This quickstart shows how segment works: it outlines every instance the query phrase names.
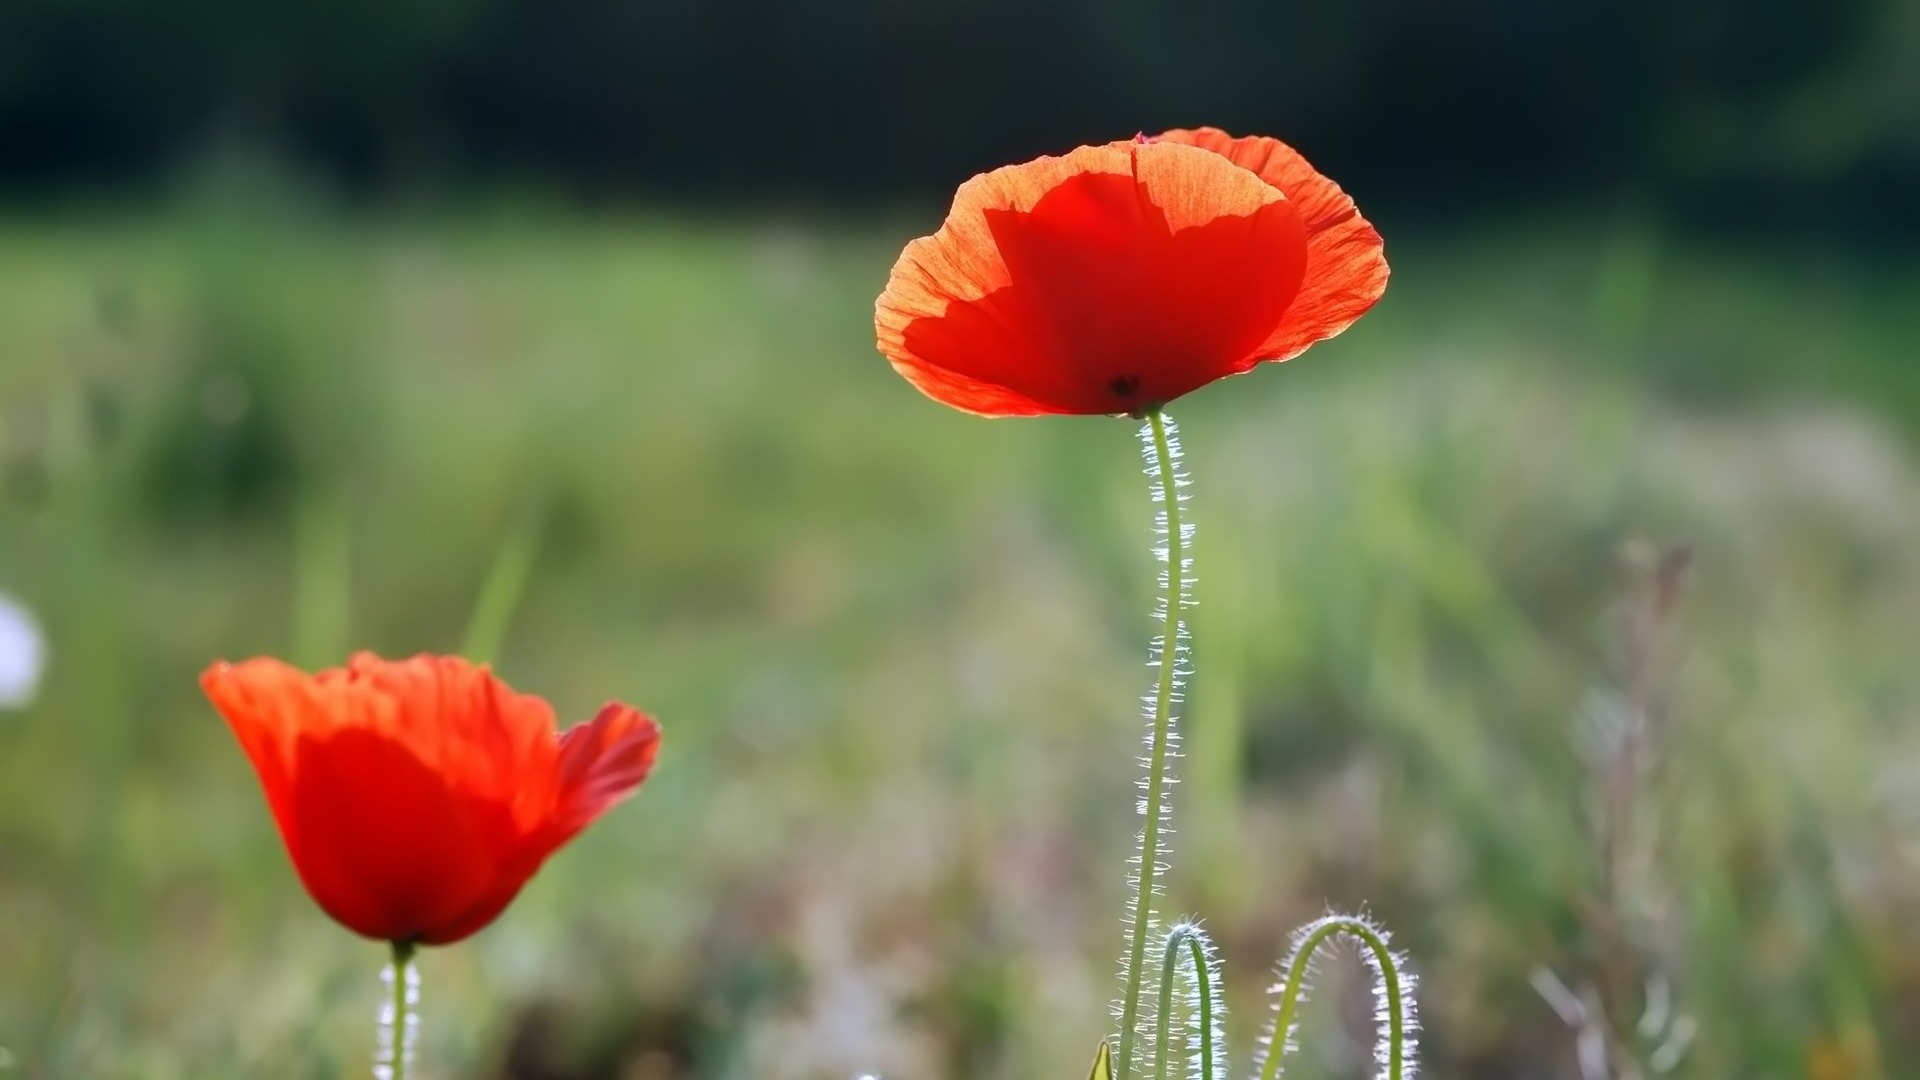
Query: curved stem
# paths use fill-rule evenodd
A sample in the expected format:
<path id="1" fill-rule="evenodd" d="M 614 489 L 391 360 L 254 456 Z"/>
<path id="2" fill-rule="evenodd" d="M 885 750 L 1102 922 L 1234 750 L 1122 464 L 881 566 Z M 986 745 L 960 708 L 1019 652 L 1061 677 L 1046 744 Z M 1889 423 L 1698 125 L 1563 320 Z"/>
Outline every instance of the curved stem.
<path id="1" fill-rule="evenodd" d="M 1170 1026 L 1166 1019 L 1171 1013 L 1172 993 L 1183 948 L 1187 955 L 1195 985 L 1194 1006 L 1197 1012 L 1197 1051 L 1201 1067 L 1196 1080 L 1216 1080 L 1215 1063 L 1215 1001 L 1214 970 L 1203 933 L 1192 923 L 1183 923 L 1170 931 L 1165 944 L 1159 991 L 1159 1015 L 1161 1021 L 1157 1035 L 1155 1080 L 1167 1080 L 1170 1046 Z"/>
<path id="2" fill-rule="evenodd" d="M 1157 475 L 1157 500 L 1163 504 L 1167 534 L 1165 607 L 1158 660 L 1158 680 L 1152 708 L 1152 734 L 1139 871 L 1133 896 L 1131 945 L 1127 963 L 1127 982 L 1121 1016 L 1117 1060 L 1119 1080 L 1128 1080 L 1132 1068 L 1147 939 L 1152 929 L 1153 894 L 1158 867 L 1162 801 L 1164 797 L 1181 608 L 1185 589 L 1185 543 L 1181 525 L 1175 463 L 1168 435 L 1169 420 L 1158 408 L 1147 417 L 1151 433 L 1153 470 Z"/>
<path id="3" fill-rule="evenodd" d="M 1265 1060 L 1257 1080 L 1277 1080 L 1282 1059 L 1291 1047 L 1291 1036 L 1299 1003 L 1304 999 L 1312 957 L 1327 940 L 1342 935 L 1354 938 L 1367 950 L 1369 965 L 1374 969 L 1382 999 L 1380 1022 L 1385 1025 L 1379 1056 L 1383 1080 L 1405 1080 L 1411 1056 L 1409 1042 L 1414 1021 L 1410 977 L 1401 968 L 1402 961 L 1390 949 L 1384 932 L 1360 916 L 1327 916 L 1303 928 L 1287 962 Z"/>

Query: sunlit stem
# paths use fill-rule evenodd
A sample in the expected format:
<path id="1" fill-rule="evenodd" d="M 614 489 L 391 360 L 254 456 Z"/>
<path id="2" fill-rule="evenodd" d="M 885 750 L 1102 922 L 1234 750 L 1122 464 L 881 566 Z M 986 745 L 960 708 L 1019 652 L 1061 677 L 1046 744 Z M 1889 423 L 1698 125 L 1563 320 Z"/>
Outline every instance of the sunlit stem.
<path id="1" fill-rule="evenodd" d="M 392 947 L 392 960 L 383 973 L 383 981 L 389 986 L 390 996 L 380 1011 L 373 1074 L 376 1080 L 405 1080 L 410 1067 L 418 1028 L 417 1006 L 420 996 L 418 972 L 411 962 L 417 946 L 410 942 L 395 942 Z"/>
<path id="2" fill-rule="evenodd" d="M 1132 898 L 1132 924 L 1117 1054 L 1118 1080 L 1128 1080 L 1132 1069 L 1148 937 L 1152 934 L 1153 898 L 1160 854 L 1160 828 L 1165 788 L 1179 642 L 1180 616 L 1185 590 L 1185 544 L 1180 517 L 1176 461 L 1168 437 L 1169 419 L 1157 409 L 1147 418 L 1151 435 L 1153 472 L 1157 478 L 1156 500 L 1163 506 L 1167 533 L 1165 605 L 1158 660 L 1158 680 L 1151 713 L 1152 731 L 1139 869 Z"/>
<path id="3" fill-rule="evenodd" d="M 1258 1080 L 1277 1080 L 1284 1055 L 1291 1049 L 1298 1008 L 1304 998 L 1315 953 L 1328 941 L 1339 936 L 1351 937 L 1360 943 L 1374 972 L 1381 1001 L 1379 1020 L 1383 1027 L 1378 1055 L 1381 1080 L 1407 1080 L 1412 1071 L 1412 1035 L 1416 1022 L 1412 993 L 1412 977 L 1389 946 L 1383 931 L 1362 917 L 1332 915 L 1318 920 L 1302 930 L 1285 965 L 1275 1019 L 1269 1036 L 1266 1058 L 1258 1072 Z"/>
<path id="4" fill-rule="evenodd" d="M 1192 923 L 1180 923 L 1169 932 L 1164 947 L 1158 1005 L 1160 1021 L 1157 1037 L 1155 1080 L 1167 1080 L 1170 1059 L 1172 994 L 1183 956 L 1187 959 L 1194 985 L 1191 1006 L 1195 1012 L 1195 1036 L 1193 1048 L 1199 1059 L 1199 1071 L 1195 1080 L 1216 1080 L 1217 1002 L 1219 998 L 1215 970 L 1204 933 Z"/>

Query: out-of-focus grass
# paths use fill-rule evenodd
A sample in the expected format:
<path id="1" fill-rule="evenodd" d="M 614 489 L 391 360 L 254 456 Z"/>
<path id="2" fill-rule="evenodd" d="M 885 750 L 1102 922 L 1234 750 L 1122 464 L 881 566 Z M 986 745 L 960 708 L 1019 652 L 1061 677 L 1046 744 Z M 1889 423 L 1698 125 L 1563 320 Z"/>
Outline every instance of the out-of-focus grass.
<path id="1" fill-rule="evenodd" d="M 980 422 L 923 402 L 872 351 L 868 314 L 901 230 L 697 220 L 477 216 L 457 221 L 343 224 L 241 199 L 149 218 L 0 227 L 0 587 L 32 603 L 50 628 L 54 668 L 32 712 L 0 716 L 0 1040 L 25 1076 L 343 1076 L 367 1060 L 381 951 L 330 926 L 299 891 L 243 759 L 193 683 L 208 660 L 270 651 L 324 664 L 349 650 L 497 649 L 504 674 L 577 718 L 616 695 L 659 714 L 669 736 L 648 787 L 553 862 L 504 919 L 468 945 L 427 955 L 423 1075 L 555 1077 L 1076 1076 L 1105 1021 L 1126 851 L 1148 585 L 1145 495 L 1124 421 Z M 1396 283 L 1376 315 L 1301 361 L 1210 388 L 1179 409 L 1198 486 L 1198 663 L 1172 886 L 1224 944 L 1242 1048 L 1287 929 L 1333 904 L 1370 903 L 1413 949 L 1425 979 L 1431 1071 L 1441 1077 L 1570 1076 L 1568 1036 L 1525 981 L 1536 964 L 1578 974 L 1578 897 L 1592 888 L 1574 722 L 1607 670 L 1603 625 L 1622 542 L 1690 540 L 1699 554 L 1668 682 L 1671 732 L 1647 799 L 1656 872 L 1678 931 L 1659 945 L 1701 1030 L 1686 1076 L 1896 1077 L 1920 1004 L 1915 828 L 1920 826 L 1920 480 L 1906 426 L 1920 421 L 1920 386 L 1908 370 L 1920 268 L 1791 261 L 1662 240 L 1647 230 L 1539 226 L 1506 235 L 1396 240 Z M 1356 1075 L 1358 1047 L 1326 1016 L 1298 1075 Z"/>

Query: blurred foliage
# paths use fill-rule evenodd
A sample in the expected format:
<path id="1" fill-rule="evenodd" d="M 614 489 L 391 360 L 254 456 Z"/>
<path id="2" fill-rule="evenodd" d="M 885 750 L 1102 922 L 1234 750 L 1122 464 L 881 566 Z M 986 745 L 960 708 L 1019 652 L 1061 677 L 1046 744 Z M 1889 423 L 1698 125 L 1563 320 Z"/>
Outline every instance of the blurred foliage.
<path id="1" fill-rule="evenodd" d="M 663 765 L 641 794 L 555 859 L 496 928 L 426 959 L 425 1076 L 600 1077 L 1079 1076 L 1113 990 L 1149 581 L 1146 494 L 1121 421 L 981 422 L 924 402 L 872 352 L 869 306 L 900 235 L 771 219 L 574 218 L 517 211 L 402 222 L 333 219 L 274 183 L 235 173 L 169 215 L 0 225 L 0 586 L 43 614 L 54 668 L 36 707 L 0 717 L 0 1041 L 28 1076 L 338 1077 L 367 1060 L 381 950 L 347 941 L 300 892 L 244 761 L 192 682 L 209 659 L 275 651 L 320 664 L 358 646 L 398 653 L 498 640 L 504 674 L 576 719 L 615 695 L 659 713 L 668 729 Z M 1920 1028 L 1919 780 L 1920 392 L 1908 371 L 1920 268 L 1684 244 L 1639 221 L 1516 222 L 1509 233 L 1399 235 L 1394 288 L 1375 315 L 1303 359 L 1208 388 L 1178 409 L 1198 487 L 1197 666 L 1172 884 L 1175 905 L 1205 914 L 1226 958 L 1238 1056 L 1288 930 L 1333 905 L 1372 904 L 1422 970 L 1433 1076 L 1570 1078 L 1572 1036 L 1527 984 L 1539 965 L 1576 978 L 1593 950 L 1580 905 L 1597 880 L 1579 722 L 1616 673 L 1608 621 L 1631 540 L 1691 542 L 1697 568 L 1662 657 L 1663 741 L 1638 822 L 1665 932 L 1650 942 L 1701 1032 L 1681 1076 L 1892 1080 Z M 1324 1010 L 1296 1076 L 1356 1076 L 1369 1036 Z"/>
<path id="2" fill-rule="evenodd" d="M 1545 6 L 1520 0 L 1377 0 L 1305 6 L 1234 0 L 1192 6 L 1099 0 L 934 0 L 916 3 L 647 0 L 409 0 L 248 4 L 225 0 L 8 0 L 0 17 L 0 183 L 150 182 L 231 141 L 262 146 L 363 189 L 400 191 L 532 179 L 602 195 L 642 188 L 708 196 L 863 198 L 902 191 L 939 192 L 986 166 L 1139 130 L 1205 123 L 1285 135 L 1377 207 L 1389 198 L 1424 214 L 1466 201 L 1491 209 L 1577 192 L 1675 201 L 1689 211 L 1848 224 L 1878 237 L 1892 219 L 1915 225 L 1909 192 L 1920 165 L 1920 0 L 1689 0 Z"/>

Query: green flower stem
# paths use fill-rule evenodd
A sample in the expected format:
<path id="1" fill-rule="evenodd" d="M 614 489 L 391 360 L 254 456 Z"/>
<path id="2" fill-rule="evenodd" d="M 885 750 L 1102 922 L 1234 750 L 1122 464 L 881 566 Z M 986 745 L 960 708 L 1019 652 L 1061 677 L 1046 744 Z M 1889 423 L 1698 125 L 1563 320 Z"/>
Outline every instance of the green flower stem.
<path id="1" fill-rule="evenodd" d="M 1317 922 L 1300 938 L 1287 964 L 1266 1059 L 1259 1073 L 1259 1080 L 1277 1080 L 1298 1009 L 1306 989 L 1308 971 L 1313 954 L 1329 939 L 1342 934 L 1357 939 L 1370 954 L 1383 986 L 1387 1050 L 1385 1080 L 1403 1080 L 1406 1072 L 1408 1031 L 1408 1014 L 1405 977 L 1383 934 L 1363 918 L 1333 915 Z"/>
<path id="2" fill-rule="evenodd" d="M 1167 1080 L 1171 1040 L 1169 1019 L 1172 1007 L 1172 991 L 1183 949 L 1189 960 L 1196 988 L 1195 1004 L 1198 1014 L 1198 1049 L 1201 1065 L 1198 1080 L 1215 1080 L 1214 1016 L 1215 994 L 1213 971 L 1201 934 L 1194 925 L 1182 923 L 1169 933 L 1165 946 L 1159 990 L 1159 1023 L 1155 1080 Z"/>
<path id="3" fill-rule="evenodd" d="M 405 1080 L 410 1062 L 414 1021 L 413 1012 L 414 1002 L 411 962 L 417 947 L 413 942 L 396 941 L 392 945 L 391 980 L 391 999 L 382 1019 L 381 1057 L 385 1059 L 375 1071 L 379 1080 Z"/>
<path id="4" fill-rule="evenodd" d="M 1161 498 L 1165 507 L 1167 534 L 1167 589 L 1155 704 L 1140 865 L 1133 902 L 1133 928 L 1117 1055 L 1118 1080 L 1129 1080 L 1146 956 L 1146 941 L 1152 926 L 1153 893 L 1159 855 L 1161 807 L 1164 794 L 1181 608 L 1184 589 L 1184 548 L 1174 461 L 1168 439 L 1166 414 L 1156 408 L 1149 416 Z"/>

